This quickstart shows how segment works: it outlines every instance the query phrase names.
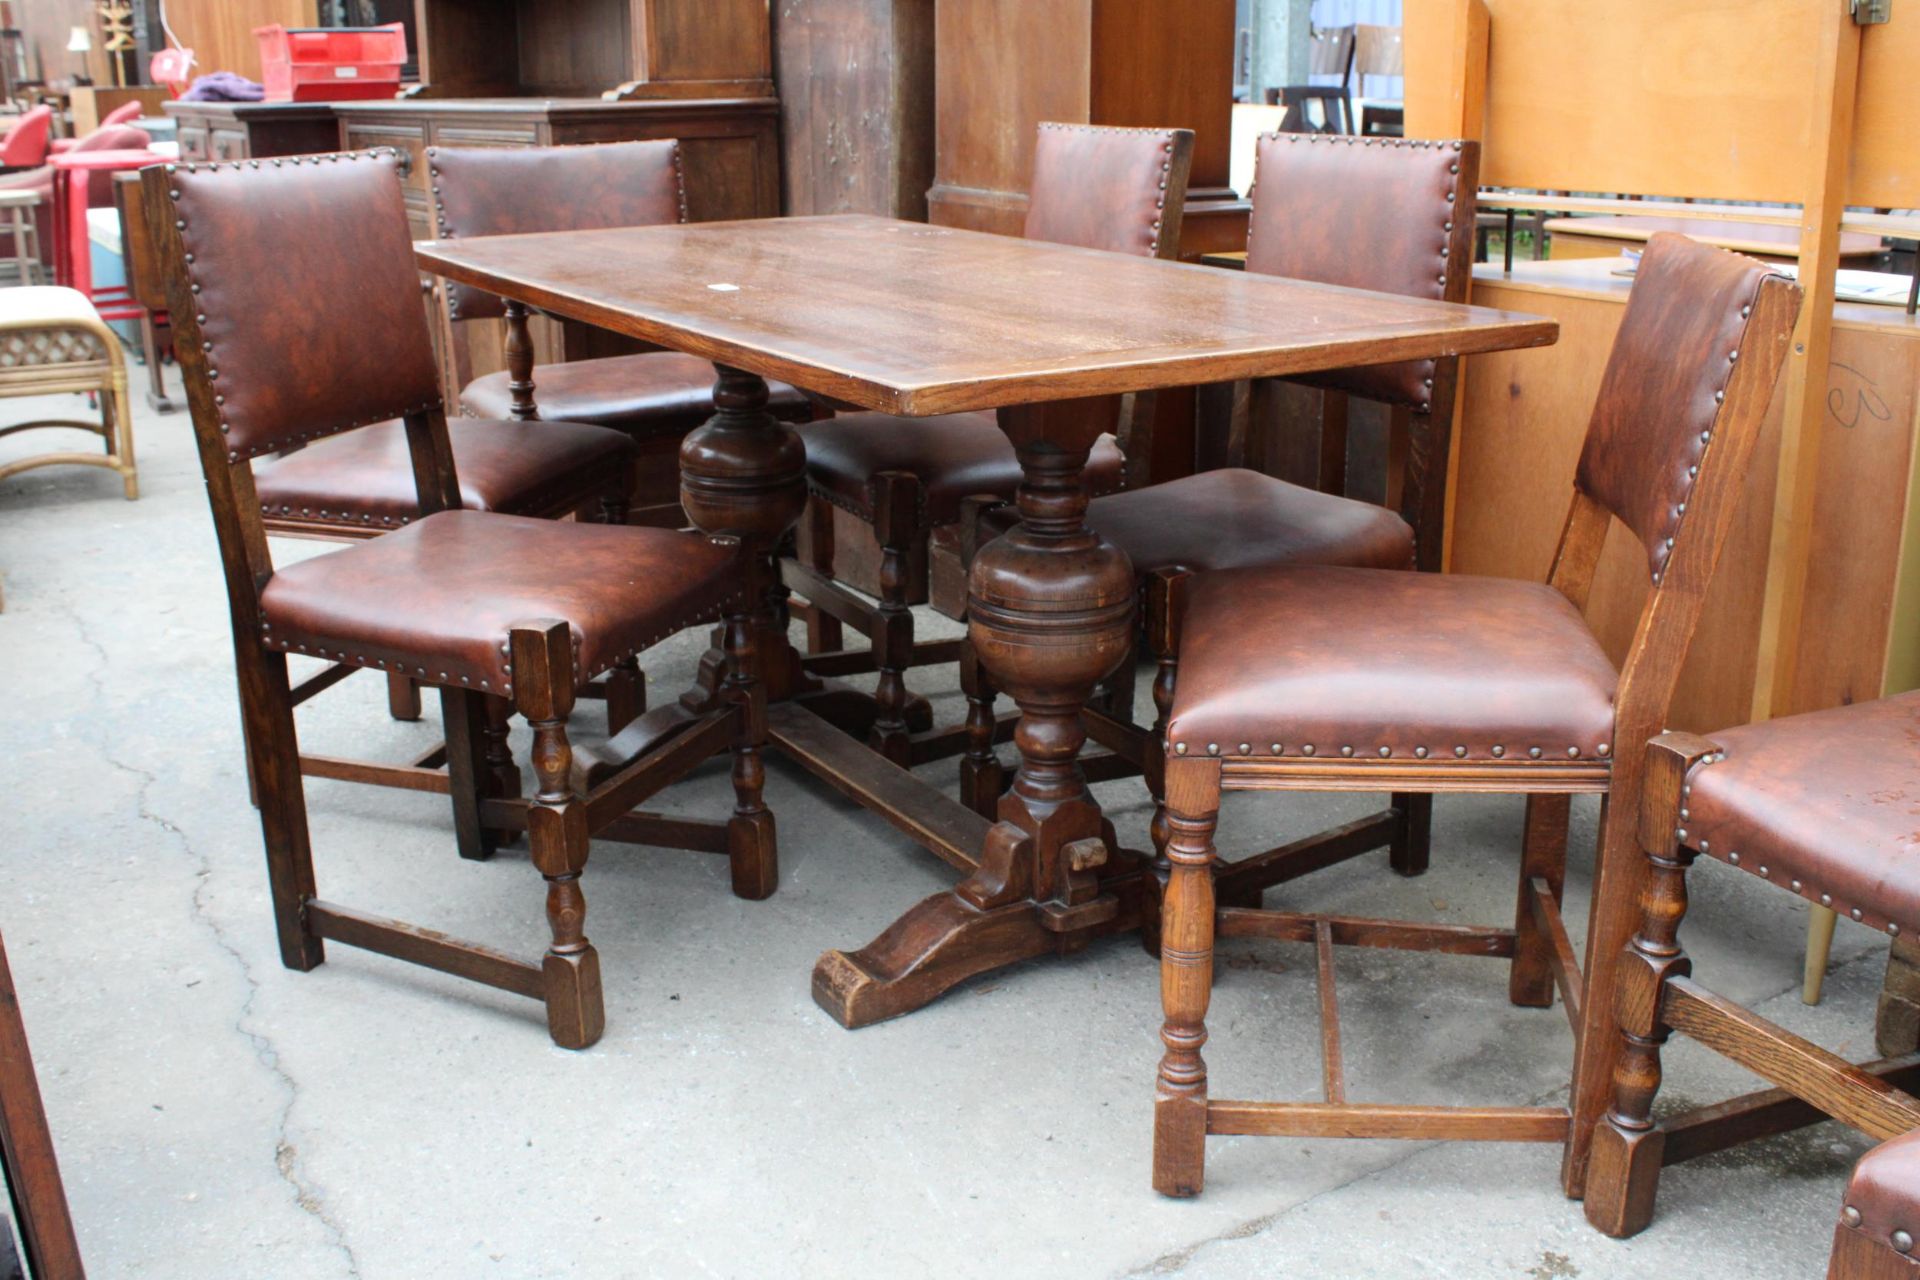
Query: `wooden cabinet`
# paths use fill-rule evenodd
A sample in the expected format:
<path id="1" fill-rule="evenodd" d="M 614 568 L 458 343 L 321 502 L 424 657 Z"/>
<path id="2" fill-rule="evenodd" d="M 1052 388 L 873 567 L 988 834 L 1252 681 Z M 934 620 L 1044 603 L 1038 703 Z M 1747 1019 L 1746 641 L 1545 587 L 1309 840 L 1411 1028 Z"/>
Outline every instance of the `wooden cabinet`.
<path id="1" fill-rule="evenodd" d="M 1229 187 L 1234 0 L 1049 0 L 936 0 L 936 175 L 929 201 L 932 222 L 1014 234 L 1023 221 L 1036 126 L 1043 120 L 1128 126 L 1190 128 L 1196 137 L 1180 255 L 1244 248 L 1249 207 Z"/>
<path id="2" fill-rule="evenodd" d="M 412 99 L 333 103 L 339 133 L 333 147 L 348 149 L 387 146 L 406 152 L 413 161 L 406 178 L 409 207 L 419 239 L 431 236 L 425 156 L 426 147 L 515 147 L 674 138 L 682 143 L 690 218 L 706 220 L 776 216 L 779 211 L 778 109 L 773 100 L 710 101 L 511 98 L 477 99 Z"/>
<path id="3" fill-rule="evenodd" d="M 783 0 L 776 10 L 775 41 L 779 81 L 788 90 L 781 97 L 786 212 L 796 215 L 854 212 L 921 220 L 927 217 L 927 193 L 933 179 L 934 0 Z"/>
<path id="4" fill-rule="evenodd" d="M 772 98 L 771 26 L 768 0 L 419 0 L 422 96 L 604 93 L 619 99 Z"/>
<path id="5" fill-rule="evenodd" d="M 182 161 L 222 161 L 329 152 L 338 149 L 338 130 L 331 103 L 232 103 L 171 101 L 164 104 L 165 113 L 176 122 Z"/>

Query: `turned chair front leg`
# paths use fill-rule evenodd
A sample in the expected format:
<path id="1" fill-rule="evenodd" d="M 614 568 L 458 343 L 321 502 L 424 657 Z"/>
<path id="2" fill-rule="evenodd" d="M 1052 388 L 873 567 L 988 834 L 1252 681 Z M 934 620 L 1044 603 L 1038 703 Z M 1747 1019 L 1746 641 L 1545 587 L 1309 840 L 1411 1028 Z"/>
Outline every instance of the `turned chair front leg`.
<path id="1" fill-rule="evenodd" d="M 747 603 L 728 616 L 723 627 L 728 670 L 725 688 L 738 716 L 732 750 L 731 779 L 737 801 L 728 825 L 728 843 L 733 891 L 738 898 L 761 900 L 775 892 L 778 882 L 776 819 L 763 800 L 765 776 L 763 750 L 767 735 L 765 686 L 756 677 L 758 624 Z"/>
<path id="2" fill-rule="evenodd" d="M 1214 839 L 1220 796 L 1219 761 L 1174 759 L 1167 764 L 1168 858 L 1171 867 L 1162 910 L 1161 957 L 1164 1050 L 1156 1085 L 1153 1179 L 1156 1190 L 1167 1196 L 1191 1197 L 1203 1188 L 1207 1118 L 1207 1074 L 1201 1051 L 1207 1038 L 1205 1017 L 1210 1001 L 1215 930 Z"/>
<path id="3" fill-rule="evenodd" d="M 1660 1052 L 1671 1031 L 1660 1013 L 1668 980 L 1690 975 L 1691 965 L 1676 937 L 1688 907 L 1686 876 L 1695 855 L 1680 824 L 1681 800 L 1688 770 L 1707 753 L 1705 740 L 1670 734 L 1649 744 L 1639 831 L 1649 864 L 1639 899 L 1640 923 L 1623 954 L 1615 991 L 1615 1012 L 1625 1044 L 1613 1070 L 1613 1102 L 1595 1131 L 1587 1171 L 1584 1204 L 1589 1223 L 1609 1235 L 1622 1238 L 1637 1233 L 1651 1222 L 1664 1148 L 1664 1132 L 1652 1121 L 1652 1108 L 1662 1080 Z"/>
<path id="4" fill-rule="evenodd" d="M 587 904 L 579 881 L 588 857 L 589 836 L 585 800 L 574 791 L 571 779 L 572 751 L 565 726 L 575 695 L 571 629 L 565 622 L 545 621 L 515 625 L 510 632 L 514 705 L 531 723 L 534 734 L 532 759 L 538 786 L 528 810 L 528 835 L 532 862 L 548 883 L 546 910 L 552 939 L 543 963 L 549 1032 L 556 1045 L 583 1050 L 598 1041 L 605 1027 L 598 955 L 583 931 Z"/>

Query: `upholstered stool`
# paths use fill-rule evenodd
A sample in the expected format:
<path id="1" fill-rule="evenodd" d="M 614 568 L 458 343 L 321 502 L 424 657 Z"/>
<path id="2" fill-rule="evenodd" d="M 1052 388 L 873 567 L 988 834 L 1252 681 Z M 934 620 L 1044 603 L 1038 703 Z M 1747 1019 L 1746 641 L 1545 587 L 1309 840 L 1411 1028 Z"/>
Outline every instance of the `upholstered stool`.
<path id="1" fill-rule="evenodd" d="M 1661 1165 L 1731 1144 L 1698 1142 L 1703 1118 L 1692 1112 L 1655 1124 L 1650 1111 L 1661 1082 L 1660 1049 L 1673 1030 L 1695 1038 L 1816 1108 L 1800 1124 L 1830 1115 L 1879 1139 L 1897 1138 L 1920 1125 L 1920 1102 L 1879 1077 L 1905 1060 L 1855 1067 L 1714 994 L 1695 981 L 1677 935 L 1687 911 L 1686 874 L 1702 854 L 1897 939 L 1920 931 L 1920 693 L 1909 694 L 1740 727 L 1705 737 L 1670 732 L 1650 746 L 1640 836 L 1647 853 L 1638 929 L 1625 951 L 1614 1006 L 1626 1048 L 1613 1075 L 1613 1105 L 1596 1137 L 1586 1190 L 1586 1216 L 1609 1235 L 1633 1234 L 1651 1221 Z M 1862 1219 L 1842 1223 L 1885 1247 L 1920 1231 L 1920 1164 L 1911 1145 L 1894 1142 L 1863 1159 L 1847 1199 Z M 1723 1102 L 1707 1110 L 1721 1131 L 1742 1106 Z M 1870 1268 L 1838 1274 L 1872 1276 L 1888 1273 Z M 1792 1124 L 1748 1129 L 1771 1134 Z"/>
<path id="2" fill-rule="evenodd" d="M 1547 583 L 1330 566 L 1265 566 L 1196 575 L 1189 590 L 1165 735 L 1165 803 L 1152 833 L 1166 876 L 1160 936 L 1165 1048 L 1157 1088 L 1154 1185 L 1171 1196 L 1200 1191 L 1208 1134 L 1437 1138 L 1558 1142 L 1584 1163 L 1582 1091 L 1568 1108 L 1368 1105 L 1348 1101 L 1342 1077 L 1332 955 L 1341 944 L 1507 957 L 1511 1002 L 1546 1007 L 1559 992 L 1584 1050 L 1595 1037 L 1589 998 L 1560 914 L 1571 794 L 1609 795 L 1587 977 L 1605 989 L 1620 945 L 1618 866 L 1631 853 L 1641 754 L 1632 746 L 1660 728 L 1782 364 L 1799 304 L 1799 288 L 1764 264 L 1665 234 L 1650 241 L 1616 338 L 1578 465 L 1560 550 Z M 1529 796 L 1512 929 L 1305 915 L 1250 906 L 1243 892 L 1271 880 L 1275 855 L 1216 866 L 1214 836 L 1224 791 L 1245 789 L 1386 792 L 1511 792 Z M 1323 1102 L 1212 1101 L 1202 1056 L 1216 935 L 1315 941 L 1321 975 L 1326 1094 Z M 1651 586 L 1634 645 L 1618 675 L 1581 615 L 1602 543 L 1616 518 L 1642 542 Z"/>

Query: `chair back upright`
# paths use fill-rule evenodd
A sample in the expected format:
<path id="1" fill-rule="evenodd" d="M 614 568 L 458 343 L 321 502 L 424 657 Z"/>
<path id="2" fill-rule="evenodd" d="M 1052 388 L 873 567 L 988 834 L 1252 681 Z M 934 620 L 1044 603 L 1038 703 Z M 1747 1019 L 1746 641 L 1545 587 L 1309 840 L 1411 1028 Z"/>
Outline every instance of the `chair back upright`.
<path id="1" fill-rule="evenodd" d="M 1464 303 L 1470 281 L 1479 144 L 1472 141 L 1419 141 L 1273 132 L 1259 138 L 1246 271 L 1437 301 Z M 1302 382 L 1426 413 L 1439 360 L 1421 360 L 1337 370 L 1296 379 Z"/>
<path id="2" fill-rule="evenodd" d="M 1630 748 L 1660 732 L 1787 352 L 1802 296 L 1799 286 L 1772 265 L 1703 245 L 1675 233 L 1659 233 L 1649 241 L 1612 348 L 1576 472 L 1573 500 L 1548 581 L 1584 609 L 1609 525 L 1616 518 L 1638 539 L 1647 556 L 1650 590 L 1622 669 L 1616 704 L 1616 736 L 1624 749 L 1616 771 L 1641 755 Z"/>
<path id="3" fill-rule="evenodd" d="M 41 104 L 23 114 L 0 139 L 0 168 L 28 168 L 44 163 L 49 153 L 52 108 Z"/>
<path id="4" fill-rule="evenodd" d="M 180 364 L 227 574 L 237 627 L 258 626 L 257 600 L 272 571 L 251 468 L 255 458 L 375 423 L 405 419 L 422 515 L 460 505 L 427 320 L 423 313 L 397 158 L 393 154 L 352 152 L 237 164 L 154 165 L 142 171 L 143 203 L 167 291 Z M 287 281 L 300 282 L 301 306 L 286 306 Z"/>
<path id="5" fill-rule="evenodd" d="M 1194 140 L 1191 129 L 1128 128 L 1045 122 L 1039 126 L 1023 237 L 1028 239 L 1166 259 L 1177 258 Z"/>
<path id="6" fill-rule="evenodd" d="M 1258 138 L 1246 270 L 1252 272 L 1449 303 L 1464 303 L 1470 282 L 1480 146 L 1471 140 L 1419 141 L 1280 132 Z M 1446 479 L 1459 360 L 1448 357 L 1333 370 L 1288 380 L 1332 392 L 1347 393 L 1408 411 L 1405 458 L 1400 477 L 1398 510 L 1415 534 L 1415 564 L 1423 570 L 1439 571 L 1444 547 Z M 1318 489 L 1338 493 L 1346 490 L 1346 420 L 1329 413 L 1323 417 Z M 1270 384 L 1255 383 L 1254 418 L 1271 431 Z"/>
<path id="7" fill-rule="evenodd" d="M 441 239 L 685 223 L 689 218 L 680 145 L 676 140 L 645 141 L 513 149 L 432 147 L 427 151 L 436 235 Z M 507 305 L 496 296 L 470 286 L 446 282 L 448 317 L 456 321 L 502 317 Z"/>

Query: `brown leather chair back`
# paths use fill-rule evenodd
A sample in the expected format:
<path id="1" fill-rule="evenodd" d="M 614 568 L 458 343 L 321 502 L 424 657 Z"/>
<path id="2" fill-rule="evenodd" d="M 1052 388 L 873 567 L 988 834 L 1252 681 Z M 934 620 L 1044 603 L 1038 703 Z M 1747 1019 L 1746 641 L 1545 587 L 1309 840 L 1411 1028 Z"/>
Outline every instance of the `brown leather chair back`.
<path id="1" fill-rule="evenodd" d="M 1479 151 L 1477 142 L 1390 139 L 1278 132 L 1258 139 L 1247 271 L 1434 300 L 1464 302 L 1471 273 Z M 1334 371 L 1298 381 L 1426 412 L 1436 363 L 1428 360 Z"/>
<path id="2" fill-rule="evenodd" d="M 185 260 L 164 264 L 168 272 L 183 270 L 202 344 L 215 416 L 230 462 L 250 458 L 360 426 L 441 408 L 441 396 L 396 159 L 391 153 L 340 153 L 224 165 L 167 165 L 166 197 Z"/>
<path id="3" fill-rule="evenodd" d="M 1047 122 L 1039 126 L 1030 197 L 1023 234 L 1028 239 L 1169 259 L 1177 256 L 1194 136 L 1190 130 L 1105 127 Z"/>
<path id="4" fill-rule="evenodd" d="M 513 149 L 431 147 L 426 152 L 434 203 L 436 234 L 440 239 L 653 225 L 688 221 L 679 142 L 670 140 Z M 503 300 L 481 290 L 448 282 L 448 314 L 457 321 L 504 315 Z"/>
<path id="5" fill-rule="evenodd" d="M 1648 242 L 1608 362 L 1577 470 L 1576 487 L 1611 511 L 1646 546 L 1653 582 L 1659 582 L 1738 362 L 1761 283 L 1781 272 L 1766 263 L 1702 245 L 1675 233 L 1660 233 Z M 1783 353 L 1767 352 L 1761 359 L 1777 359 Z"/>

